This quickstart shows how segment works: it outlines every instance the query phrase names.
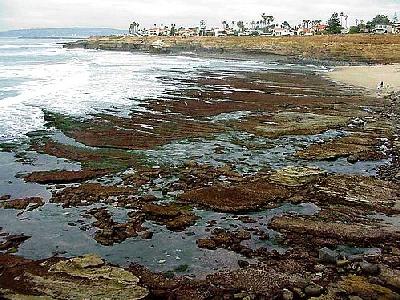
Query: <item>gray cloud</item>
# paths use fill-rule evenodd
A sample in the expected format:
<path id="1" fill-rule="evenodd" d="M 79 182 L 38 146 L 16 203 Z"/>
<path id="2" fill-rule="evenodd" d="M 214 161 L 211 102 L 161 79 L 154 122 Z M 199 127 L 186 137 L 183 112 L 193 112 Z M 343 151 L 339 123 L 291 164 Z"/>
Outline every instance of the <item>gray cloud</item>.
<path id="1" fill-rule="evenodd" d="M 219 25 L 221 20 L 243 20 L 248 21 L 259 18 L 262 12 L 274 15 L 278 21 L 287 20 L 292 23 L 297 23 L 304 19 L 318 19 L 327 20 L 333 11 L 343 11 L 350 16 L 351 23 L 357 18 L 367 20 L 379 13 L 387 14 L 391 17 L 396 11 L 400 13 L 400 0 L 334 0 L 304 1 L 282 0 L 273 2 L 260 0 L 199 0 L 195 1 L 183 0 L 85 0 L 0 0 L 0 30 L 19 28 L 46 27 L 65 27 L 78 26 L 126 28 L 131 21 L 136 20 L 146 27 L 154 23 L 169 24 L 173 22 L 179 25 L 197 25 L 200 19 L 206 19 L 209 25 Z"/>

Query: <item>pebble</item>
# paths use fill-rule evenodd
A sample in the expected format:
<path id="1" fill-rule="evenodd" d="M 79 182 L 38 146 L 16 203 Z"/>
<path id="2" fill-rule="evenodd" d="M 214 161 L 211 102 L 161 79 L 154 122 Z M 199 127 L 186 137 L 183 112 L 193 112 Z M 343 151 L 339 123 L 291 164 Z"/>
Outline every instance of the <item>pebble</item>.
<path id="1" fill-rule="evenodd" d="M 329 249 L 329 248 L 324 247 L 319 250 L 319 260 L 324 263 L 329 263 L 336 264 L 338 257 L 339 256 L 337 252 Z"/>
<path id="2" fill-rule="evenodd" d="M 380 270 L 379 266 L 375 264 L 373 264 L 366 262 L 361 262 L 359 266 L 360 266 L 362 272 L 369 275 L 374 275 L 379 274 Z"/>
<path id="3" fill-rule="evenodd" d="M 282 293 L 282 299 L 285 300 L 290 300 L 294 299 L 294 295 L 293 292 L 289 291 L 291 290 L 285 289 L 284 289 Z"/>
<path id="4" fill-rule="evenodd" d="M 248 262 L 244 260 L 238 260 L 238 264 L 240 268 L 244 268 L 249 266 L 249 262 Z"/>
<path id="5" fill-rule="evenodd" d="M 165 264 L 166 262 L 166 260 L 160 260 L 159 259 L 158 264 Z"/>
<path id="6" fill-rule="evenodd" d="M 317 272 L 323 272 L 326 268 L 325 266 L 321 264 L 318 264 L 314 266 L 314 270 Z"/>
<path id="7" fill-rule="evenodd" d="M 313 297 L 317 297 L 321 295 L 323 290 L 324 289 L 320 286 L 316 285 L 310 285 L 306 287 L 304 291 L 307 296 Z"/>

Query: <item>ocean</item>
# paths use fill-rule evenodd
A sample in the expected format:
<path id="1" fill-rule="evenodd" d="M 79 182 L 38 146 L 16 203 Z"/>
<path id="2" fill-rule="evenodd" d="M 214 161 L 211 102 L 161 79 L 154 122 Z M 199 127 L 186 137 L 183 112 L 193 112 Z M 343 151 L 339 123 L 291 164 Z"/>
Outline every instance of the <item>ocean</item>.
<path id="1" fill-rule="evenodd" d="M 180 88 L 174 80 L 180 78 L 192 78 L 209 70 L 234 72 L 235 70 L 246 71 L 262 70 L 288 67 L 269 61 L 236 60 L 201 58 L 191 55 L 153 55 L 141 53 L 112 52 L 78 49 L 71 50 L 62 48 L 61 40 L 52 40 L 4 38 L 0 38 L 0 142 L 14 141 L 25 137 L 28 132 L 44 129 L 43 110 L 79 116 L 87 116 L 91 114 L 103 112 L 121 114 L 128 113 L 133 109 L 140 109 L 140 103 L 146 99 L 153 99 L 162 96 L 169 91 Z"/>

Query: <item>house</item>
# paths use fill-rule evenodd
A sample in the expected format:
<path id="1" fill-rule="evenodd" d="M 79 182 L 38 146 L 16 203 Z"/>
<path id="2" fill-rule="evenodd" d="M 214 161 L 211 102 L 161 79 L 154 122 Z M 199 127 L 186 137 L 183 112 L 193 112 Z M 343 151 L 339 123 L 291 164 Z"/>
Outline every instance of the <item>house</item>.
<path id="1" fill-rule="evenodd" d="M 151 36 L 160 36 L 161 30 L 159 27 L 152 27 L 154 28 L 149 28 L 148 31 L 148 35 Z"/>
<path id="2" fill-rule="evenodd" d="M 373 30 L 373 33 L 378 34 L 389 34 L 393 33 L 393 27 L 392 25 L 388 25 L 378 24 L 378 26 L 377 24 Z"/>
<path id="3" fill-rule="evenodd" d="M 277 36 L 275 37 L 284 36 L 291 36 L 295 33 L 288 28 L 278 27 L 274 27 L 272 30 L 272 36 Z"/>
<path id="4" fill-rule="evenodd" d="M 218 29 L 214 29 L 214 36 L 218 37 L 221 36 L 227 36 L 227 33 L 225 29 L 217 28 Z"/>
<path id="5" fill-rule="evenodd" d="M 160 25 L 162 26 L 156 26 L 149 29 L 148 30 L 148 35 L 151 36 L 166 36 L 170 35 L 171 30 L 168 26 L 164 26 Z"/>
<path id="6" fill-rule="evenodd" d="M 392 24 L 393 29 L 393 33 L 396 34 L 400 34 L 400 22 L 397 22 Z"/>
<path id="7" fill-rule="evenodd" d="M 297 34 L 295 35 L 304 36 L 310 36 L 314 35 L 314 31 L 312 29 L 303 27 L 301 27 L 297 30 Z"/>
<path id="8" fill-rule="evenodd" d="M 178 29 L 177 34 L 178 36 L 187 37 L 191 37 L 199 35 L 199 28 L 196 27 L 192 28 L 183 28 L 183 27 Z"/>
<path id="9" fill-rule="evenodd" d="M 328 25 L 324 24 L 316 24 L 316 25 L 312 27 L 312 29 L 316 35 L 317 34 L 323 32 L 327 29 Z"/>

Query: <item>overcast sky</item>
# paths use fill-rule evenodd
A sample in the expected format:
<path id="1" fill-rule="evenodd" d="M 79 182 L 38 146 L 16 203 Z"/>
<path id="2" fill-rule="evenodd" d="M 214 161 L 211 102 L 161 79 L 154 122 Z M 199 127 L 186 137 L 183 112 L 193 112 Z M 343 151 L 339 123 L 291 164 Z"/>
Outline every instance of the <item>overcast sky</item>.
<path id="1" fill-rule="evenodd" d="M 275 16 L 278 23 L 287 20 L 294 25 L 304 19 L 321 19 L 325 22 L 334 11 L 342 11 L 349 15 L 349 19 L 352 23 L 356 18 L 367 20 L 379 13 L 392 17 L 396 11 L 400 18 L 400 0 L 310 0 L 306 1 L 288 0 L 269 1 L 265 0 L 134 0 L 0 0 L 0 31 L 11 29 L 46 27 L 109 27 L 126 29 L 130 22 L 136 20 L 142 25 L 148 26 L 155 23 L 169 24 L 174 23 L 185 26 L 198 24 L 199 20 L 206 19 L 208 25 L 219 25 L 221 20 L 240 20 L 249 21 L 253 19 L 258 20 L 262 12 Z"/>

